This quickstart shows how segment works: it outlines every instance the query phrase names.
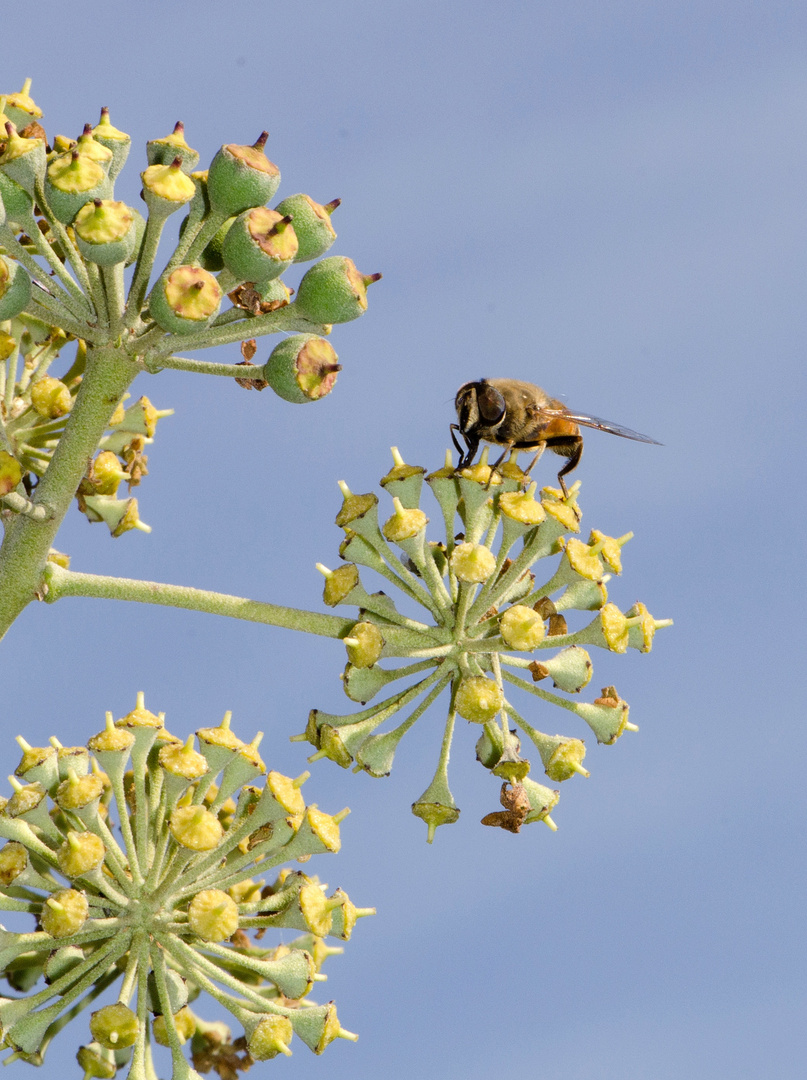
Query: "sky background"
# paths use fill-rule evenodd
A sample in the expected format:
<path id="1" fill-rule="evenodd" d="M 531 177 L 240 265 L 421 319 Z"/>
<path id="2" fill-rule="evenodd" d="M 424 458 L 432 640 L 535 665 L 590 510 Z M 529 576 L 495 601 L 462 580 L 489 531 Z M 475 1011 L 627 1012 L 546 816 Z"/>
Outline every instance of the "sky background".
<path id="1" fill-rule="evenodd" d="M 463 815 L 426 846 L 424 825 L 408 812 L 435 768 L 445 710 L 432 709 L 402 744 L 391 778 L 375 781 L 321 761 L 304 791 L 326 811 L 351 806 L 339 857 L 312 861 L 310 870 L 378 912 L 329 965 L 325 993 L 360 1040 L 256 1067 L 250 1076 L 480 1080 L 507 1073 L 569 1080 L 802 1078 L 805 1055 L 804 705 L 805 257 L 807 241 L 807 6 L 790 2 L 477 2 L 251 2 L 45 4 L 4 10 L 2 90 L 15 91 L 29 75 L 49 133 L 76 136 L 104 104 L 135 144 L 115 195 L 136 205 L 147 138 L 166 135 L 180 118 L 205 165 L 223 142 L 251 143 L 264 127 L 283 178 L 278 197 L 305 190 L 322 203 L 339 195 L 334 253 L 352 256 L 363 273 L 384 272 L 363 319 L 334 329 L 331 340 L 344 366 L 334 394 L 309 410 L 222 380 L 169 372 L 139 380 L 134 389 L 176 414 L 160 424 L 138 501 L 153 534 L 130 533 L 116 541 L 72 511 L 57 542 L 75 569 L 183 583 L 320 611 L 322 582 L 314 563 L 338 564 L 338 479 L 369 492 L 391 465 L 389 445 L 430 470 L 442 465 L 457 386 L 485 375 L 531 379 L 572 405 L 653 435 L 663 448 L 590 433 L 579 471 L 584 527 L 634 535 L 610 595 L 624 610 L 638 598 L 676 626 L 659 634 L 651 655 L 599 655 L 588 692 L 616 682 L 641 730 L 606 748 L 588 740 L 591 777 L 564 783 L 554 834 L 538 823 L 513 836 L 478 824 L 497 805 L 497 783 L 473 761 L 477 731 L 460 722 L 452 756 L 452 788 Z M 270 766 L 295 776 L 305 768 L 306 746 L 289 742 L 312 708 L 349 712 L 338 678 L 345 656 L 339 643 L 210 616 L 89 600 L 30 606 L 1 645 L 6 773 L 17 765 L 16 732 L 35 744 L 82 742 L 102 726 L 105 709 L 123 716 L 139 689 L 176 735 L 217 723 L 227 708 L 240 735 L 266 731 L 261 753 Z M 61 1078 L 84 1030 L 80 1019 L 38 1075 Z M 530 717 L 544 731 L 587 734 L 537 705 Z M 240 359 L 235 345 L 200 355 L 229 363 Z M 536 469 L 541 484 L 555 480 L 547 458 Z"/>

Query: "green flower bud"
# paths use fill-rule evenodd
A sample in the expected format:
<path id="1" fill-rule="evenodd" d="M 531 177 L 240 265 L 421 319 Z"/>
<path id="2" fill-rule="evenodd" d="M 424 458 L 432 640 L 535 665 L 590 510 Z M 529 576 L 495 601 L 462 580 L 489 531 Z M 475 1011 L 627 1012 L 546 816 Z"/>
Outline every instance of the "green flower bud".
<path id="1" fill-rule="evenodd" d="M 199 161 L 199 153 L 188 145 L 184 137 L 184 125 L 178 121 L 171 134 L 165 137 L 147 141 L 147 158 L 150 166 L 156 164 L 169 165 L 179 156 L 183 171 L 189 174 L 195 169 Z"/>
<path id="2" fill-rule="evenodd" d="M 105 107 L 101 111 L 99 123 L 92 131 L 95 140 L 112 152 L 113 160 L 109 167 L 108 173 L 110 180 L 114 181 L 121 171 L 128 155 L 131 144 L 131 137 L 112 125 L 109 116 L 109 109 Z"/>
<path id="3" fill-rule="evenodd" d="M 86 203 L 96 199 L 110 199 L 112 192 L 112 186 L 103 167 L 91 158 L 74 149 L 70 153 L 61 155 L 53 160 L 48 167 L 45 179 L 45 195 L 52 212 L 58 220 L 69 225 L 80 210 Z"/>
<path id="4" fill-rule="evenodd" d="M 221 841 L 223 834 L 223 828 L 217 816 L 200 805 L 178 806 L 172 813 L 170 819 L 170 830 L 175 840 L 184 847 L 194 851 L 209 851 L 215 849 Z"/>
<path id="5" fill-rule="evenodd" d="M 41 929 L 55 938 L 68 937 L 78 932 L 87 920 L 89 912 L 89 905 L 85 894 L 75 889 L 66 889 L 55 892 L 44 901 L 40 918 Z"/>
<path id="6" fill-rule="evenodd" d="M 208 889 L 195 894 L 188 907 L 188 923 L 193 932 L 206 941 L 217 942 L 226 940 L 232 936 L 238 928 L 239 917 L 237 904 L 227 893 L 218 889 Z"/>
<path id="7" fill-rule="evenodd" d="M 67 834 L 67 839 L 57 852 L 57 858 L 60 870 L 67 877 L 71 879 L 81 876 L 100 866 L 104 859 L 106 849 L 101 839 L 93 833 L 88 832 L 78 833 L 71 830 Z"/>
<path id="8" fill-rule="evenodd" d="M 214 158 L 208 171 L 207 190 L 211 206 L 214 212 L 225 218 L 253 207 L 261 206 L 274 196 L 280 182 L 280 170 L 264 155 L 264 146 L 269 135 L 265 131 L 252 146 L 232 144 L 223 145 Z"/>
<path id="9" fill-rule="evenodd" d="M 90 261 L 103 266 L 110 266 L 126 262 L 133 253 L 137 235 L 134 211 L 123 203 L 110 200 L 97 199 L 80 208 L 73 222 L 77 245 L 83 256 Z"/>
<path id="10" fill-rule="evenodd" d="M 455 697 L 455 706 L 459 715 L 470 721 L 478 723 L 485 723 L 493 719 L 504 705 L 504 696 L 500 687 L 493 680 L 483 677 L 472 676 L 464 678 L 460 684 Z"/>
<path id="11" fill-rule="evenodd" d="M 290 266 L 298 250 L 298 243 L 291 216 L 286 216 L 262 206 L 258 206 L 243 212 L 235 220 L 227 232 L 222 247 L 222 256 L 225 266 L 240 281 L 261 282 L 276 278 Z"/>
<path id="12" fill-rule="evenodd" d="M 34 409 L 42 418 L 53 419 L 66 415 L 72 409 L 73 399 L 67 386 L 59 380 L 50 376 L 44 376 L 33 384 L 31 388 L 31 402 Z"/>
<path id="13" fill-rule="evenodd" d="M 495 571 L 496 559 L 492 552 L 483 545 L 464 542 L 457 545 L 452 553 L 449 562 L 452 571 L 460 581 L 478 583 L 486 581 Z"/>
<path id="14" fill-rule="evenodd" d="M 351 259 L 341 256 L 334 256 L 321 260 L 308 270 L 300 283 L 294 305 L 304 317 L 316 323 L 327 324 L 348 322 L 361 316 L 367 308 L 366 290 L 368 285 L 380 279 L 381 273 L 365 276 L 359 273 Z"/>
<path id="15" fill-rule="evenodd" d="M 139 1031 L 139 1024 L 136 1014 L 129 1008 L 121 1003 L 117 1003 L 103 1007 L 92 1014 L 90 1021 L 90 1030 L 94 1040 L 107 1049 L 117 1050 L 132 1046 L 136 1041 Z"/>
<path id="16" fill-rule="evenodd" d="M 499 621 L 499 629 L 503 639 L 509 647 L 521 651 L 530 651 L 536 648 L 545 637 L 545 629 L 544 622 L 540 615 L 531 608 L 521 605 L 515 605 L 504 612 Z"/>
<path id="17" fill-rule="evenodd" d="M 295 403 L 305 403 L 319 400 L 332 391 L 341 367 L 338 363 L 338 357 L 330 343 L 323 338 L 309 334 L 296 334 L 284 339 L 274 348 L 260 375 L 282 399 Z"/>
<path id="18" fill-rule="evenodd" d="M 193 333 L 208 326 L 219 312 L 223 292 L 213 275 L 197 266 L 180 266 L 161 278 L 155 285 L 150 298 L 150 313 L 165 331 L 181 334 Z"/>
<path id="19" fill-rule="evenodd" d="M 14 318 L 25 309 L 30 299 L 32 286 L 30 277 L 24 268 L 8 257 L 0 255 L 0 321 Z"/>
<path id="20" fill-rule="evenodd" d="M 4 450 L 0 450 L 0 497 L 14 491 L 17 486 L 21 481 L 23 473 L 21 466 L 11 454 Z"/>
<path id="21" fill-rule="evenodd" d="M 294 262 L 304 262 L 323 256 L 337 238 L 331 222 L 331 214 L 341 204 L 341 199 L 335 199 L 324 205 L 317 203 L 306 194 L 297 194 L 288 197 L 276 206 L 275 210 L 282 215 L 289 215 L 293 218 L 299 246 L 294 258 Z"/>
<path id="22" fill-rule="evenodd" d="M 0 158 L 0 168 L 7 178 L 16 183 L 33 197 L 36 186 L 43 181 L 47 165 L 45 140 L 40 138 L 25 138 L 19 135 L 13 123 L 9 121 L 6 125 L 6 147 Z"/>
<path id="23" fill-rule="evenodd" d="M 281 1053 L 287 1056 L 292 1056 L 288 1044 L 291 1040 L 293 1033 L 292 1025 L 288 1018 L 280 1015 L 269 1015 L 260 1020 L 250 1035 L 247 1044 L 251 1056 L 257 1060 L 269 1060 Z"/>

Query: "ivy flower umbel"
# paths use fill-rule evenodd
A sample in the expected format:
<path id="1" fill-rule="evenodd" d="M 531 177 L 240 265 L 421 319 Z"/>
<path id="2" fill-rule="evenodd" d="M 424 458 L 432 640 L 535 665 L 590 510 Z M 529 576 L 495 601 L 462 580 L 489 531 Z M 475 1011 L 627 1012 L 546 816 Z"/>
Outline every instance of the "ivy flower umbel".
<path id="1" fill-rule="evenodd" d="M 326 758 L 377 777 L 388 775 L 400 740 L 446 688 L 451 695 L 438 766 L 431 784 L 413 805 L 413 813 L 427 823 L 430 843 L 438 825 L 455 822 L 460 814 L 448 786 L 447 767 L 457 714 L 483 728 L 476 745 L 477 761 L 503 781 L 500 796 L 504 809 L 487 815 L 482 822 L 518 832 L 522 824 L 542 820 L 555 829 L 550 813 L 560 793 L 530 779 L 531 763 L 522 756 L 518 729 L 535 745 L 546 775 L 555 783 L 584 774 L 585 743 L 577 737 L 543 734 L 520 714 L 504 693 L 511 686 L 575 714 L 591 728 L 600 743 L 613 744 L 625 730 L 638 730 L 628 719 L 628 705 L 610 685 L 593 702 L 579 702 L 535 684 L 549 678 L 564 695 L 578 694 L 591 680 L 592 665 L 587 646 L 623 653 L 629 648 L 649 653 L 655 631 L 671 620 L 655 620 L 640 602 L 624 613 L 608 599 L 607 582 L 621 571 L 621 549 L 633 534 L 613 538 L 592 530 L 587 542 L 580 541 L 579 483 L 564 497 L 562 491 L 544 487 L 540 501 L 514 456 L 493 475 L 485 451 L 478 465 L 455 472 L 448 453 L 445 467 L 426 477 L 445 523 L 445 542 L 426 540 L 427 515 L 418 507 L 425 470 L 405 463 L 393 447 L 394 467 L 380 482 L 393 500 L 392 514 L 380 525 L 375 494 L 355 495 L 341 482 L 344 503 L 335 521 L 347 534 L 339 553 L 346 561 L 334 571 L 319 565 L 326 579 L 324 598 L 327 605 L 358 605 L 360 618 L 344 639 L 349 659 L 342 678 L 347 697 L 363 705 L 380 696 L 382 700 L 347 716 L 311 710 L 305 734 L 296 737 L 317 747 L 311 759 Z M 405 615 L 385 592 L 368 593 L 361 581 L 358 566 L 375 571 L 426 614 L 422 619 Z M 381 734 L 376 729 L 401 712 L 406 718 Z M 566 619 L 582 612 L 585 624 L 571 631 Z M 550 568 L 540 575 L 535 566 L 546 559 Z M 404 661 L 396 666 L 381 666 L 381 659 Z M 388 692 L 398 680 L 407 680 L 404 688 Z"/>
<path id="2" fill-rule="evenodd" d="M 106 727 L 81 747 L 30 746 L 20 737 L 23 759 L 10 780 L 14 793 L 0 805 L 0 835 L 8 841 L 0 851 L 0 909 L 33 915 L 38 929 L 17 933 L 0 928 L 0 957 L 6 981 L 23 996 L 0 999 L 3 1045 L 13 1050 L 12 1056 L 40 1065 L 50 1040 L 85 1007 L 119 981 L 117 1000 L 91 1013 L 88 1040 L 77 1055 L 86 1077 L 111 1077 L 126 1064 L 133 1080 L 155 1077 L 150 1046 L 154 1041 L 170 1048 L 174 1078 L 196 1076 L 181 1048 L 190 1039 L 194 1065 L 230 1077 L 256 1060 L 289 1054 L 293 1034 L 318 1054 L 336 1037 L 356 1039 L 340 1026 L 333 1003 L 317 1007 L 305 1000 L 327 955 L 342 949 L 325 946 L 324 937 L 349 939 L 357 918 L 373 912 L 356 908 L 340 888 L 329 897 L 316 878 L 278 868 L 285 863 L 340 849 L 340 823 L 349 811 L 332 816 L 304 802 L 300 789 L 308 774 L 294 780 L 266 768 L 258 752 L 260 735 L 247 745 L 229 728 L 229 713 L 217 727 L 201 728 L 184 743 L 169 733 L 138 695 L 137 708 L 116 723 L 108 712 Z M 225 1024 L 204 1022 L 188 1005 L 200 992 L 215 998 L 244 1029 L 234 1041 Z M 246 935 L 255 928 L 258 939 L 272 926 L 301 932 L 292 945 L 264 949 Z M 259 870 L 272 876 L 256 882 L 251 875 Z"/>

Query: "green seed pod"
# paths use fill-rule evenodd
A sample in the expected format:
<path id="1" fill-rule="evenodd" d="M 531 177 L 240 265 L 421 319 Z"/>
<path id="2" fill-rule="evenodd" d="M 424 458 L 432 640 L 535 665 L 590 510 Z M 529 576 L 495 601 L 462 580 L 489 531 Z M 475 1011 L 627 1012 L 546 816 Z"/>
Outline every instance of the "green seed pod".
<path id="1" fill-rule="evenodd" d="M 237 217 L 231 228 L 227 231 L 222 247 L 222 256 L 225 266 L 240 281 L 261 282 L 278 277 L 290 266 L 298 250 L 298 242 L 290 217 L 261 206 L 247 210 Z"/>
<path id="2" fill-rule="evenodd" d="M 97 199 L 80 208 L 73 222 L 77 245 L 85 259 L 102 266 L 112 266 L 127 261 L 133 254 L 137 234 L 135 224 L 134 211 L 122 202 Z"/>
<path id="3" fill-rule="evenodd" d="M 5 217 L 5 223 L 15 231 L 26 230 L 33 227 L 33 199 L 31 195 L 7 175 L 4 171 L 0 170 L 0 200 L 2 204 Z"/>
<path id="4" fill-rule="evenodd" d="M 108 199 L 112 193 L 112 185 L 103 167 L 89 157 L 79 153 L 78 148 L 68 153 L 55 158 L 48 167 L 44 187 L 46 199 L 55 217 L 64 224 L 70 224 L 80 209 L 89 201 L 96 199 Z"/>
<path id="5" fill-rule="evenodd" d="M 463 679 L 456 693 L 455 704 L 457 712 L 467 720 L 478 723 L 484 723 L 493 720 L 504 704 L 504 697 L 501 689 L 493 680 L 483 677 L 474 676 Z"/>
<path id="6" fill-rule="evenodd" d="M 162 329 L 179 334 L 188 334 L 206 328 L 218 314 L 222 297 L 222 290 L 213 275 L 197 266 L 180 266 L 161 278 L 155 285 L 150 298 L 150 312 Z"/>
<path id="7" fill-rule="evenodd" d="M 188 145 L 184 137 L 184 125 L 178 120 L 171 134 L 165 137 L 147 141 L 147 158 L 150 165 L 160 164 L 169 165 L 179 156 L 183 171 L 189 174 L 195 169 L 199 161 L 199 153 Z"/>
<path id="8" fill-rule="evenodd" d="M 331 222 L 331 214 L 341 204 L 341 199 L 335 199 L 324 205 L 317 203 L 305 194 L 297 194 L 288 197 L 276 206 L 275 210 L 282 215 L 289 215 L 293 218 L 299 246 L 294 262 L 302 262 L 321 257 L 331 247 L 337 236 Z"/>
<path id="9" fill-rule="evenodd" d="M 32 287 L 30 278 L 26 270 L 10 258 L 0 255 L 0 321 L 13 318 L 24 310 L 30 300 Z"/>
<path id="10" fill-rule="evenodd" d="M 112 150 L 105 146 L 94 138 L 91 124 L 86 124 L 81 135 L 77 141 L 75 149 L 81 154 L 87 156 L 101 166 L 108 176 L 114 157 Z"/>
<path id="11" fill-rule="evenodd" d="M 108 108 L 104 107 L 101 111 L 99 123 L 92 131 L 95 140 L 112 152 L 113 158 L 108 171 L 109 177 L 113 182 L 120 173 L 127 158 L 131 144 L 131 137 L 113 126 L 110 121 Z"/>
<path id="12" fill-rule="evenodd" d="M 14 181 L 33 197 L 36 185 L 43 180 L 47 166 L 45 141 L 40 138 L 25 138 L 19 135 L 13 123 L 9 121 L 5 124 L 7 137 L 5 152 L 0 157 L 0 168 L 8 178 Z"/>
<path id="13" fill-rule="evenodd" d="M 208 171 L 207 189 L 211 207 L 218 214 L 228 217 L 253 207 L 261 206 L 274 196 L 280 182 L 280 170 L 263 154 L 268 133 L 264 131 L 253 146 L 230 144 L 224 145 L 215 156 Z"/>
<path id="14" fill-rule="evenodd" d="M 139 1024 L 136 1014 L 126 1006 L 121 1003 L 115 1003 L 104 1007 L 92 1014 L 90 1021 L 90 1030 L 93 1037 L 103 1047 L 114 1050 L 122 1049 L 133 1045 L 137 1038 L 139 1030 Z"/>
<path id="15" fill-rule="evenodd" d="M 344 639 L 347 649 L 348 661 L 356 668 L 362 669 L 372 667 L 380 657 L 384 646 L 384 639 L 382 633 L 375 624 L 366 621 L 356 622 L 352 628 L 348 637 Z"/>
<path id="16" fill-rule="evenodd" d="M 327 324 L 347 322 L 361 316 L 367 308 L 366 290 L 368 285 L 380 279 L 381 273 L 365 276 L 361 275 L 351 259 L 341 256 L 334 256 L 321 260 L 308 270 L 300 283 L 294 304 L 306 318 L 316 323 Z"/>
<path id="17" fill-rule="evenodd" d="M 262 370 L 262 377 L 280 397 L 293 403 L 304 403 L 318 400 L 330 393 L 336 382 L 337 374 L 341 367 L 333 347 L 323 338 L 309 334 L 290 335 L 274 348 Z"/>
<path id="18" fill-rule="evenodd" d="M 48 419 L 55 419 L 67 414 L 72 408 L 73 400 L 68 387 L 59 380 L 51 376 L 44 376 L 33 384 L 31 388 L 31 402 L 34 409 L 41 417 Z"/>

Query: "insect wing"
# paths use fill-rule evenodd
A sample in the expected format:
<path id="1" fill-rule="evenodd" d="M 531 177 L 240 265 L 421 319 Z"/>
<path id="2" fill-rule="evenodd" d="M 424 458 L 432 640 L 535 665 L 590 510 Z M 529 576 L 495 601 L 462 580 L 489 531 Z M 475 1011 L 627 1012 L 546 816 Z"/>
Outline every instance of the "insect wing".
<path id="1" fill-rule="evenodd" d="M 629 439 L 655 445 L 662 445 L 657 440 L 621 425 L 616 424 L 598 417 L 586 414 L 577 414 L 565 409 L 559 410 L 543 409 L 542 414 L 547 417 L 557 417 L 572 421 L 581 425 Z"/>

